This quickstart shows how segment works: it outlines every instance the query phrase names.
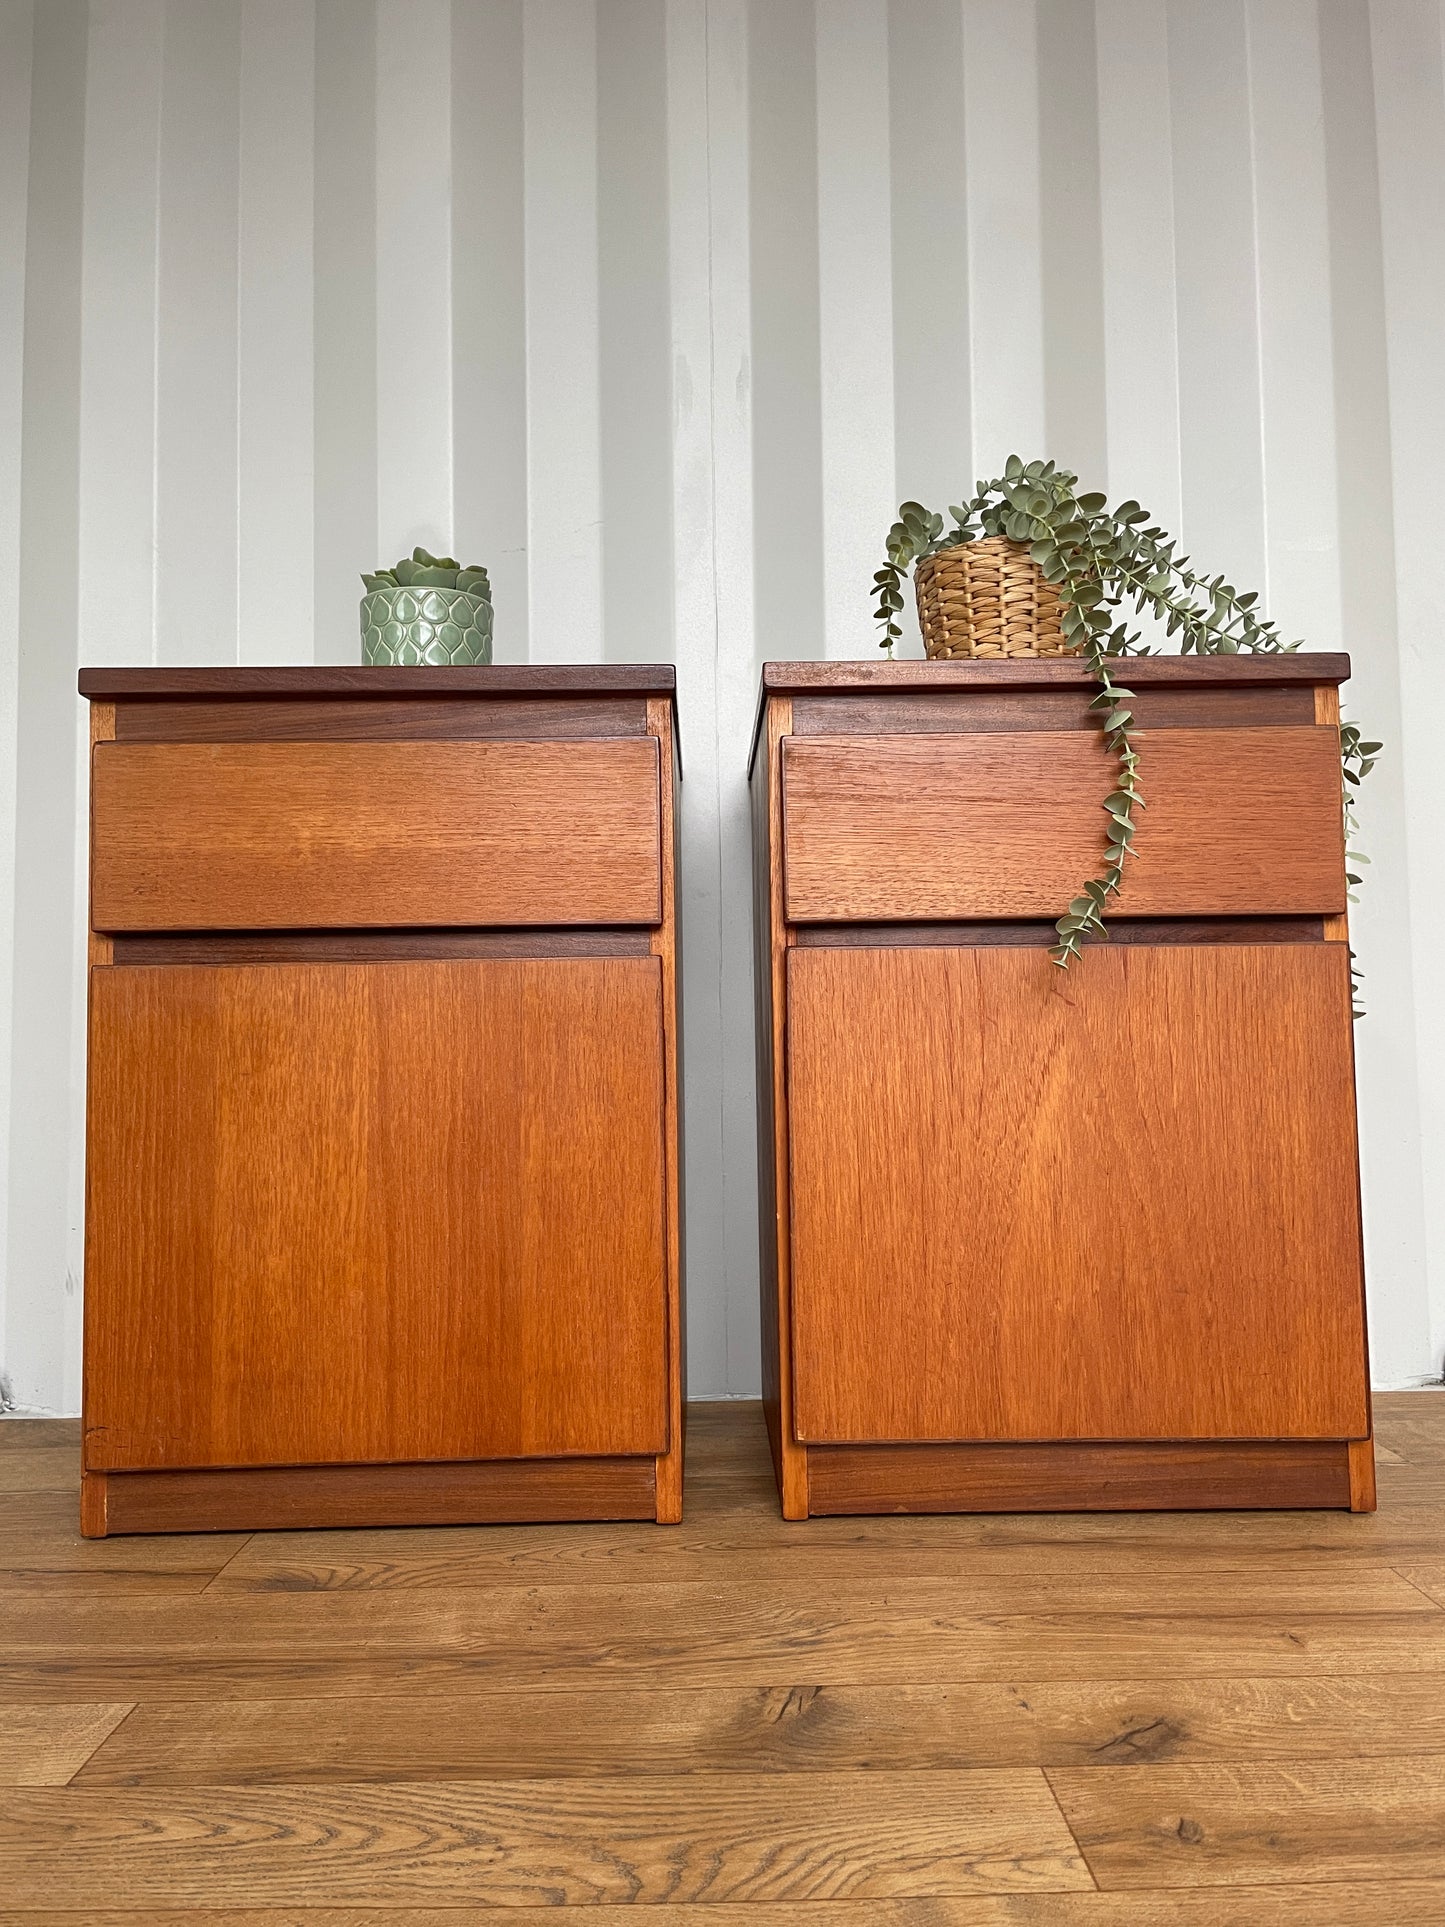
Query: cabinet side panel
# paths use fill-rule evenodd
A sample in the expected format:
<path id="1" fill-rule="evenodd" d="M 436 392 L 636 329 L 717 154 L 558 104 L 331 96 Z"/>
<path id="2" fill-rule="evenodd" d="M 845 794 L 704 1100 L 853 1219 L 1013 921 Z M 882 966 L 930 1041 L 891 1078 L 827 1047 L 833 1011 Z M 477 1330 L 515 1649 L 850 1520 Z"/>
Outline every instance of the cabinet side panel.
<path id="1" fill-rule="evenodd" d="M 1339 944 L 1279 946 L 1093 949 L 1065 975 L 1036 949 L 794 949 L 789 956 L 789 1070 L 792 1125 L 793 1314 L 797 1436 L 811 1443 L 992 1439 L 1351 1439 L 1367 1432 L 1347 957 Z"/>
<path id="2" fill-rule="evenodd" d="M 791 727 L 792 707 L 788 699 L 772 698 L 767 703 L 751 780 L 753 824 L 755 973 L 760 1233 L 760 1297 L 763 1403 L 784 1515 L 790 1519 L 807 1517 L 806 1451 L 798 1444 L 793 1426 L 787 1094 L 785 1068 L 786 1030 L 786 961 L 791 934 L 784 923 L 782 900 L 782 810 L 780 742 Z"/>

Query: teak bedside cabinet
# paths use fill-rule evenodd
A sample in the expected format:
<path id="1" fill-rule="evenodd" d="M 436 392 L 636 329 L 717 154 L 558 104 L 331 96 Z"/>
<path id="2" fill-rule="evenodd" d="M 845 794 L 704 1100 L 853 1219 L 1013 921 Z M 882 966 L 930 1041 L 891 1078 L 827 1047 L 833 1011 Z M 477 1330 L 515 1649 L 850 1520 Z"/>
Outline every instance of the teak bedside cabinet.
<path id="1" fill-rule="evenodd" d="M 86 1534 L 408 1523 L 681 1517 L 682 1392 L 676 945 L 674 672 L 669 665 L 523 668 L 88 670 L 79 681 L 92 706 L 90 987 L 82 1528 Z"/>
<path id="2" fill-rule="evenodd" d="M 1111 933 L 1063 973 L 1046 956 L 1054 920 L 1099 866 L 1112 763 L 1086 710 L 1095 685 L 1069 660 L 767 664 L 751 767 L 755 843 L 764 1399 L 784 1514 L 1222 1507 L 1374 1507 L 1374 1470 L 1364 1317 L 1338 727 L 1344 655 L 1131 659 L 1146 808 Z"/>

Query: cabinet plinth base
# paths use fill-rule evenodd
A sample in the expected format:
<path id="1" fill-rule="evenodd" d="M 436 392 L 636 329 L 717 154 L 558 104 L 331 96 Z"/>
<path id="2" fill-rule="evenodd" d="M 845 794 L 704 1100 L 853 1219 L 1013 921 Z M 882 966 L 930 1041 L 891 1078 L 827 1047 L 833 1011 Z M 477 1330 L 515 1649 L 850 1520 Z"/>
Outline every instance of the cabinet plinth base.
<path id="1" fill-rule="evenodd" d="M 656 1516 L 656 1460 L 651 1456 L 470 1462 L 85 1473 L 82 1483 L 82 1532 L 89 1538 L 115 1534 L 627 1520 L 650 1520 Z"/>
<path id="2" fill-rule="evenodd" d="M 1335 1508 L 1374 1510 L 1373 1480 L 1362 1477 L 1365 1460 L 1373 1467 L 1372 1443 L 1329 1441 L 1086 1443 L 996 1443 L 808 1446 L 807 1453 L 808 1514 Z"/>

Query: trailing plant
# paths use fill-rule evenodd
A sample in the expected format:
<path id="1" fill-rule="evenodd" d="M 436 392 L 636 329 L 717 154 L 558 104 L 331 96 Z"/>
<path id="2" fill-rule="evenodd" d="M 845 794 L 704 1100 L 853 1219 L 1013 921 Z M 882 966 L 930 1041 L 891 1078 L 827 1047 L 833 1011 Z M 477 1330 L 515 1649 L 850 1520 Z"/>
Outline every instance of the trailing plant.
<path id="1" fill-rule="evenodd" d="M 362 574 L 362 579 L 368 591 L 401 587 L 426 587 L 464 590 L 490 602 L 490 586 L 487 569 L 479 565 L 461 565 L 451 557 L 435 557 L 422 547 L 416 547 L 410 558 L 404 558 L 390 568 Z"/>
<path id="2" fill-rule="evenodd" d="M 1052 463 L 1009 457 L 1002 477 L 978 481 L 972 498 L 950 509 L 951 524 L 916 502 L 904 502 L 887 539 L 885 565 L 875 573 L 875 616 L 882 628 L 880 644 L 890 656 L 899 637 L 905 573 L 928 557 L 984 537 L 1001 536 L 1028 546 L 1030 555 L 1059 594 L 1065 643 L 1086 662 L 1100 689 L 1090 704 L 1118 768 L 1115 784 L 1103 805 L 1108 817 L 1105 860 L 1055 924 L 1057 941 L 1048 954 L 1062 968 L 1077 958 L 1087 935 L 1105 935 L 1104 912 L 1122 885 L 1125 861 L 1135 854 L 1136 812 L 1144 808 L 1130 690 L 1114 677 L 1118 658 L 1153 653 L 1128 626 L 1128 612 L 1155 617 L 1186 654 L 1278 653 L 1296 650 L 1257 609 L 1257 593 L 1241 593 L 1221 575 L 1205 578 L 1140 504 L 1127 499 L 1111 509 L 1103 492 L 1080 492 L 1078 476 Z M 1340 729 L 1347 844 L 1354 831 L 1353 794 L 1382 745 L 1362 742 L 1357 727 Z"/>

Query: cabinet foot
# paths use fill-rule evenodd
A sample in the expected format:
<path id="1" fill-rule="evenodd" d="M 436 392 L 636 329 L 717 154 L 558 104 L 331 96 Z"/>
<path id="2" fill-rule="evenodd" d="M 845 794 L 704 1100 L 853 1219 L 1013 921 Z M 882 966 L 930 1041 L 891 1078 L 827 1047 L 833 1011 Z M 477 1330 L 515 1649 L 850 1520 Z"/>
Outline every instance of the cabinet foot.
<path id="1" fill-rule="evenodd" d="M 1363 1440 L 1351 1441 L 1348 1445 L 1350 1493 L 1350 1508 L 1352 1512 L 1374 1512 L 1377 1506 L 1375 1461 L 1373 1436 Z"/>

